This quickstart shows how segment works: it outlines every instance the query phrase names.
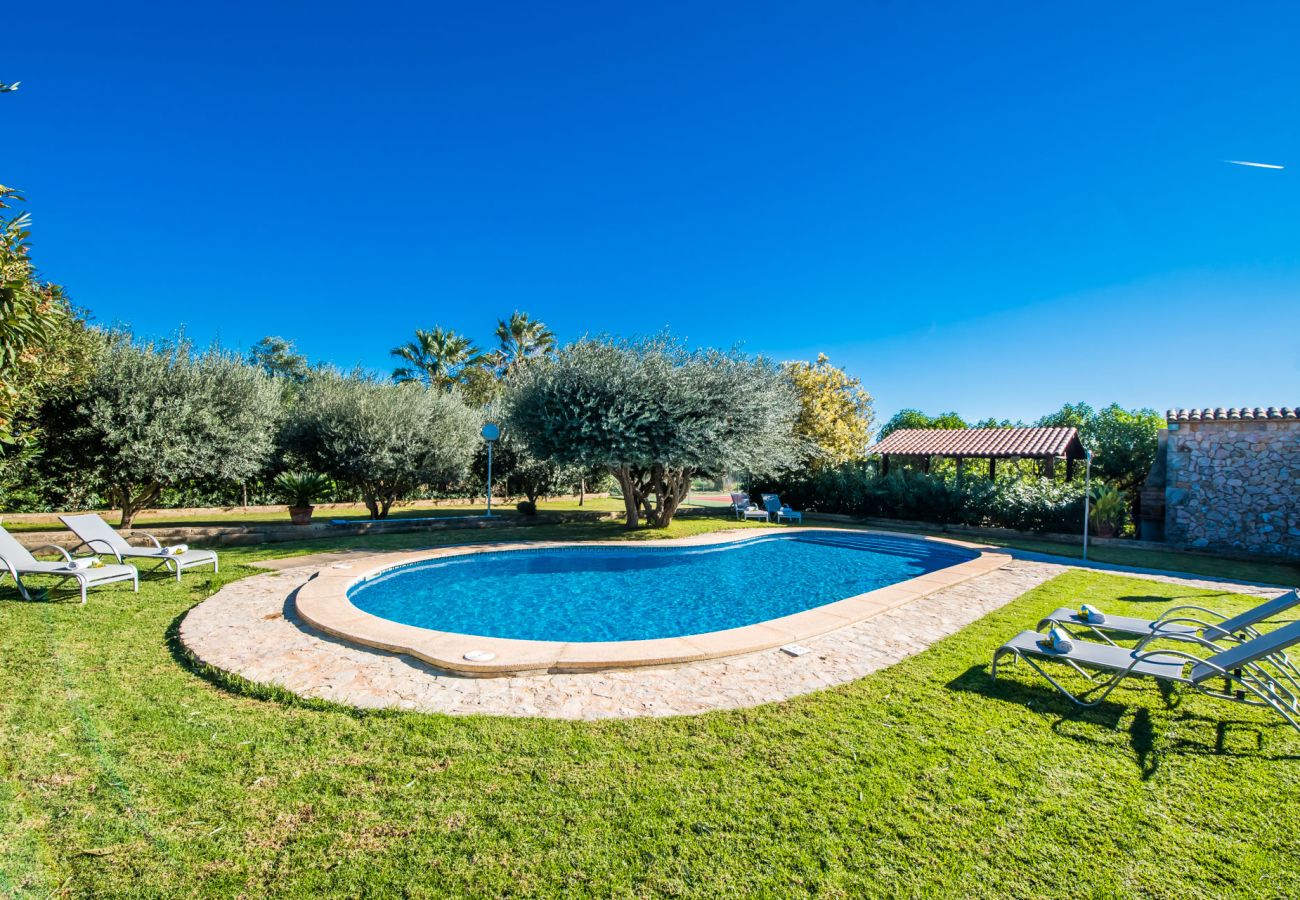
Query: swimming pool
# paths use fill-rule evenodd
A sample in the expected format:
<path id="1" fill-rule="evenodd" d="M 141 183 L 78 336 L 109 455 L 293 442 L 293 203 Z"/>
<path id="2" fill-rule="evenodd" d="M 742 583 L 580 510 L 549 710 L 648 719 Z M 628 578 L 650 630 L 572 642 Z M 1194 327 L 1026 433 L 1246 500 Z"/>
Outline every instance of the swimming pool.
<path id="1" fill-rule="evenodd" d="M 291 594 L 297 619 L 311 628 L 358 645 L 409 656 L 445 671 L 481 677 L 547 672 L 573 672 L 685 663 L 782 647 L 797 659 L 805 640 L 815 652 L 817 636 L 893 611 L 932 593 L 993 571 L 1008 562 L 1003 553 L 946 539 L 912 538 L 887 533 L 804 527 L 781 532 L 725 531 L 630 545 L 626 542 L 471 545 L 378 555 L 322 568 Z M 545 635 L 545 640 L 509 635 Z"/>
<path id="2" fill-rule="evenodd" d="M 359 611 L 406 626 L 465 635 L 525 641 L 578 643 L 652 640 L 704 634 L 768 622 L 873 591 L 974 559 L 979 554 L 947 544 L 873 535 L 822 531 L 768 536 L 702 546 L 661 547 L 620 545 L 571 546 L 489 552 L 425 560 L 385 570 L 351 585 L 346 597 Z"/>

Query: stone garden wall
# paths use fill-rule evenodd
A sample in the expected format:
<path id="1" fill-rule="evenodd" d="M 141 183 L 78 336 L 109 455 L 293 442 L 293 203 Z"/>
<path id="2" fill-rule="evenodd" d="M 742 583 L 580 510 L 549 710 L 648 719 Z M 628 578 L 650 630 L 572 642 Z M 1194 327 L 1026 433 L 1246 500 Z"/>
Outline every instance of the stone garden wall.
<path id="1" fill-rule="evenodd" d="M 1270 555 L 1300 557 L 1300 421 L 1293 419 L 1238 420 L 1171 423 L 1166 459 L 1165 504 L 1165 540 L 1194 548 L 1245 551 Z"/>

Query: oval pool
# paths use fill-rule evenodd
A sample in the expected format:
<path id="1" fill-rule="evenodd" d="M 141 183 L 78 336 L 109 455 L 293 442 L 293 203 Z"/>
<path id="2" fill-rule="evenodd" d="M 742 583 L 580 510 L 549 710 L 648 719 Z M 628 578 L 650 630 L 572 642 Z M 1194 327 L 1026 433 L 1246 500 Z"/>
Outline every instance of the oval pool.
<path id="1" fill-rule="evenodd" d="M 386 570 L 351 587 L 346 596 L 359 610 L 404 625 L 467 635 L 550 642 L 611 642 L 688 636 L 756 624 L 822 606 L 973 559 L 979 555 L 954 546 L 901 538 L 821 532 L 775 535 L 706 546 L 649 547 L 624 545 L 574 546 L 488 552 L 428 560 Z"/>

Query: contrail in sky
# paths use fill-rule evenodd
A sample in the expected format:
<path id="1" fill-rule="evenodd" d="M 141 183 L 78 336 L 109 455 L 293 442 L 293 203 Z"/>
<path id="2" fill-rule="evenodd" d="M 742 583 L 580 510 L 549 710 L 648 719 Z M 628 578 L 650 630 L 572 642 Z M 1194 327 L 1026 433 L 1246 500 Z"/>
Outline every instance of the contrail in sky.
<path id="1" fill-rule="evenodd" d="M 1258 162 L 1235 160 L 1225 160 L 1226 163 L 1242 166 L 1280 170 L 1285 166 Z"/>

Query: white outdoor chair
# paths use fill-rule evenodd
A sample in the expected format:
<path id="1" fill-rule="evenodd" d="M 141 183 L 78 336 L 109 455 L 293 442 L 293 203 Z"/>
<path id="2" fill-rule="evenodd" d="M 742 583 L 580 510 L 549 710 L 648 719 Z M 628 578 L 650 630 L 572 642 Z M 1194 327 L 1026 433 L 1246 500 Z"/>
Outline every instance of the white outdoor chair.
<path id="1" fill-rule="evenodd" d="M 778 524 L 784 520 L 802 524 L 802 513 L 784 507 L 778 495 L 772 494 L 763 494 L 762 498 L 768 515 L 773 516 Z"/>
<path id="2" fill-rule="evenodd" d="M 62 561 L 42 561 L 35 559 L 30 550 L 21 544 L 6 530 L 0 527 L 0 580 L 7 573 L 13 578 L 21 596 L 28 601 L 32 599 L 21 576 L 41 575 L 76 580 L 80 588 L 80 602 L 86 604 L 87 588 L 115 582 L 131 580 L 137 593 L 139 588 L 138 571 L 135 566 L 127 564 L 107 564 L 96 567 L 82 568 L 73 568 L 74 558 L 62 547 L 52 544 L 44 545 L 36 549 L 54 549 L 64 557 Z"/>
<path id="3" fill-rule="evenodd" d="M 731 493 L 732 508 L 738 520 L 760 519 L 766 522 L 769 518 L 767 512 L 755 506 L 750 502 L 748 494 L 741 492 Z"/>
<path id="4" fill-rule="evenodd" d="M 215 574 L 219 567 L 217 554 L 211 550 L 187 549 L 182 553 L 175 553 L 172 548 L 164 546 L 153 536 L 144 532 L 143 536 L 153 543 L 153 547 L 140 547 L 129 544 L 125 539 L 97 514 L 60 516 L 60 520 L 82 540 L 82 545 L 94 551 L 112 553 L 120 563 L 128 558 L 150 559 L 174 572 L 178 582 L 184 569 L 211 563 Z"/>

